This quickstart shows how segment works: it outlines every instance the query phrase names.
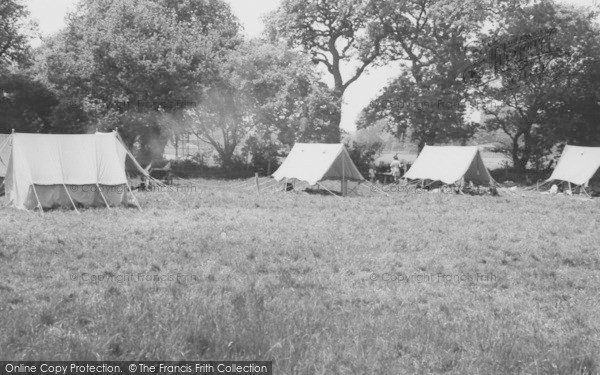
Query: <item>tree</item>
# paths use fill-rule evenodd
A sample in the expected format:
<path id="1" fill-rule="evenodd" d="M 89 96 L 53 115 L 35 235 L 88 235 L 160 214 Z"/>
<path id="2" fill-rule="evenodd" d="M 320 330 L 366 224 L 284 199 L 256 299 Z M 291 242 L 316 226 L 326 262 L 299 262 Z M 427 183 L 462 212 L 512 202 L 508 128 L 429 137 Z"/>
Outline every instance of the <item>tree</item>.
<path id="1" fill-rule="evenodd" d="M 339 142 L 339 129 L 341 118 L 341 108 L 343 96 L 348 87 L 359 78 L 367 68 L 377 62 L 382 54 L 381 44 L 385 36 L 381 27 L 374 19 L 373 9 L 370 1 L 356 0 L 283 0 L 277 11 L 269 17 L 271 25 L 270 33 L 273 38 L 282 37 L 287 40 L 290 46 L 300 48 L 311 55 L 313 63 L 322 64 L 333 79 L 333 92 L 338 104 L 337 113 L 330 126 L 330 130 L 327 142 Z M 357 64 L 353 72 L 345 78 L 343 72 L 344 65 Z"/>
<path id="2" fill-rule="evenodd" d="M 578 69 L 564 89 L 557 93 L 557 102 L 548 109 L 548 116 L 554 142 L 586 146 L 600 146 L 600 126 L 597 125 L 600 118 L 600 53 L 596 53 L 595 56 L 591 56 L 584 61 L 582 66 Z"/>
<path id="3" fill-rule="evenodd" d="M 386 36 L 384 42 L 387 59 L 398 60 L 408 63 L 408 68 L 415 82 L 419 83 L 429 68 L 446 75 L 460 74 L 467 61 L 468 42 L 487 24 L 494 21 L 498 13 L 512 4 L 515 0 L 498 2 L 494 0 L 405 0 L 399 3 L 393 0 L 378 0 L 374 2 L 375 12 Z M 456 77 L 447 77 L 451 79 Z"/>
<path id="4" fill-rule="evenodd" d="M 28 41 L 29 37 L 27 33 L 34 30 L 35 26 L 24 22 L 28 15 L 26 7 L 17 0 L 3 0 L 0 3 L 0 69 L 14 63 L 22 63 L 27 60 L 29 49 Z"/>
<path id="5" fill-rule="evenodd" d="M 372 126 L 358 130 L 352 135 L 348 134 L 344 134 L 344 139 L 343 141 L 353 162 L 358 169 L 364 176 L 368 175 L 370 165 L 383 148 L 384 141 L 379 134 L 382 128 L 381 126 Z"/>
<path id="6" fill-rule="evenodd" d="M 569 61 L 573 63 L 566 66 L 570 73 L 564 75 L 565 80 L 556 93 L 556 100 L 548 110 L 548 116 L 549 122 L 547 126 L 556 143 L 565 143 L 586 146 L 600 146 L 600 128 L 597 123 L 600 116 L 600 30 L 596 27 L 588 28 L 589 24 L 585 28 L 592 33 L 579 33 L 578 38 L 585 41 L 584 46 L 580 45 L 576 50 L 571 53 Z"/>
<path id="7" fill-rule="evenodd" d="M 244 134 L 244 121 L 243 110 L 244 104 L 239 101 L 245 100 L 228 81 L 225 80 L 216 87 L 211 88 L 204 96 L 201 103 L 190 111 L 190 115 L 191 119 L 194 123 L 192 130 L 200 140 L 211 145 L 217 151 L 222 166 L 227 167 L 232 163 L 235 150 Z"/>
<path id="8" fill-rule="evenodd" d="M 260 172 L 265 175 L 269 175 L 279 167 L 279 162 L 277 157 L 279 153 L 280 146 L 274 142 L 270 142 L 253 135 L 246 140 L 241 152 L 242 157 L 251 158 L 250 163 L 254 170 Z"/>
<path id="9" fill-rule="evenodd" d="M 16 0 L 3 0 L 0 4 L 0 133 L 9 133 L 12 129 L 23 132 L 33 132 L 46 131 L 50 126 L 52 109 L 56 102 L 54 95 L 40 82 L 34 79 L 25 69 L 29 65 L 30 51 L 28 42 L 31 33 L 35 28 L 34 24 L 26 22 L 28 14 L 25 6 Z"/>
<path id="10" fill-rule="evenodd" d="M 51 127 L 51 121 L 53 110 L 57 103 L 57 97 L 41 83 L 22 73 L 13 73 L 9 74 L 0 75 L 0 133 L 10 133 L 12 129 L 21 132 L 47 132 Z"/>
<path id="11" fill-rule="evenodd" d="M 246 152 L 253 150 L 261 153 L 265 150 L 274 150 L 286 145 L 291 145 L 298 140 L 321 140 L 325 139 L 328 120 L 336 114 L 336 102 L 325 85 L 318 82 L 318 76 L 310 67 L 304 55 L 289 50 L 281 45 L 274 45 L 257 41 L 250 41 L 231 52 L 221 65 L 218 75 L 220 81 L 205 92 L 198 105 L 186 114 L 190 128 L 202 141 L 211 145 L 217 152 L 224 167 L 232 162 L 235 150 L 247 136 L 252 139 L 251 148 L 246 148 Z M 277 155 L 261 155 L 267 160 Z"/>
<path id="12" fill-rule="evenodd" d="M 458 140 L 463 143 L 473 135 L 477 125 L 465 120 L 465 86 L 460 77 L 468 59 L 468 41 L 497 11 L 491 1 L 425 0 L 416 0 L 404 1 L 399 4 L 391 0 L 377 0 L 374 4 L 377 16 L 386 36 L 384 42 L 387 59 L 404 61 L 406 68 L 398 78 L 383 90 L 382 94 L 365 109 L 362 127 L 385 117 L 393 128 L 389 130 L 399 138 L 403 138 L 410 129 L 411 138 L 418 143 L 420 151 L 426 143 L 431 144 Z"/>
<path id="13" fill-rule="evenodd" d="M 382 94 L 363 110 L 363 120 L 359 123 L 359 128 L 365 128 L 371 124 L 383 119 L 387 120 L 387 130 L 401 140 L 409 132 L 412 140 L 418 144 L 419 151 L 427 144 L 445 143 L 457 140 L 464 144 L 474 133 L 477 128 L 477 124 L 464 120 L 466 107 L 463 101 L 464 96 L 460 85 L 453 86 L 443 84 L 443 77 L 435 76 L 422 78 L 418 85 L 407 72 L 399 77 L 383 90 Z M 452 89 L 459 86 L 457 90 Z"/>
<path id="14" fill-rule="evenodd" d="M 495 33 L 496 40 L 489 47 L 500 51 L 499 60 L 489 62 L 486 70 L 476 74 L 472 83 L 477 90 L 475 95 L 483 103 L 495 103 L 494 106 L 484 106 L 482 110 L 485 116 L 484 126 L 488 130 L 502 130 L 512 140 L 507 150 L 516 169 L 524 171 L 531 162 L 538 168 L 543 167 L 544 162 L 552 153 L 552 148 L 561 140 L 569 140 L 568 133 L 575 134 L 566 130 L 574 128 L 576 121 L 582 116 L 574 116 L 578 109 L 577 102 L 584 103 L 578 97 L 585 94 L 581 88 L 586 76 L 592 77 L 593 55 L 598 56 L 598 33 L 592 26 L 594 14 L 559 6 L 547 0 L 529 6 L 516 8 L 506 14 L 506 19 Z M 504 46 L 513 44 L 518 47 L 539 42 L 541 37 L 541 47 L 523 55 L 516 48 Z M 593 101 L 592 91 L 588 90 L 587 99 Z"/>
<path id="15" fill-rule="evenodd" d="M 238 23 L 227 4 L 221 0 L 186 0 L 182 1 L 164 0 L 92 0 L 81 3 L 75 14 L 69 18 L 67 29 L 46 44 L 39 67 L 41 73 L 60 97 L 70 103 L 77 103 L 87 118 L 86 127 L 104 129 L 119 129 L 128 143 L 140 145 L 141 159 L 159 158 L 170 134 L 165 116 L 182 117 L 184 108 L 193 107 L 206 89 L 215 82 L 220 62 L 227 52 L 239 43 Z"/>

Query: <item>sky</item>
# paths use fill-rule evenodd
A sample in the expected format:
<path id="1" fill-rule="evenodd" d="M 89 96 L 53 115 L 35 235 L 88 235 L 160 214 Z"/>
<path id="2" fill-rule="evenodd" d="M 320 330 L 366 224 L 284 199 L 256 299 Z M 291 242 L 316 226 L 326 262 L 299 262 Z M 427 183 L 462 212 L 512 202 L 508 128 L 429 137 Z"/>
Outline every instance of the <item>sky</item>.
<path id="1" fill-rule="evenodd" d="M 350 85 L 345 94 L 342 112 L 342 128 L 348 131 L 354 131 L 356 118 L 362 109 L 369 104 L 372 99 L 376 98 L 381 89 L 399 73 L 399 65 L 395 64 L 368 69 L 357 81 Z M 65 26 L 65 17 L 69 11 L 73 11 L 78 0 L 26 0 L 32 17 L 38 24 L 40 33 L 42 37 L 50 35 L 58 31 Z M 233 11 L 243 25 L 246 35 L 250 37 L 258 37 L 263 30 L 262 16 L 276 8 L 281 0 L 224 0 L 230 3 Z M 599 4 L 600 0 L 563 0 L 562 3 L 585 5 Z M 39 45 L 40 41 L 33 41 L 33 45 Z"/>

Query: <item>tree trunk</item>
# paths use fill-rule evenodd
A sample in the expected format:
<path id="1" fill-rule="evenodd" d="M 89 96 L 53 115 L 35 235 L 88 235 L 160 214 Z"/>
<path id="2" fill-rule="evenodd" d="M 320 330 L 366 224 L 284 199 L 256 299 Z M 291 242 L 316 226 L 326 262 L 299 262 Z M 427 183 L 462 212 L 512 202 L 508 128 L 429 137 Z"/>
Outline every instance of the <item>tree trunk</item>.
<path id="1" fill-rule="evenodd" d="M 530 159 L 531 155 L 531 144 L 532 140 L 530 130 L 531 132 L 531 126 L 528 126 L 527 128 L 519 130 L 512 139 L 512 146 L 511 155 L 513 160 L 513 164 L 516 170 L 523 173 L 526 169 Z M 523 136 L 524 144 L 522 151 L 518 143 L 521 136 Z"/>
<path id="2" fill-rule="evenodd" d="M 218 150 L 219 157 L 221 161 L 221 167 L 225 169 L 226 169 L 230 168 L 232 164 L 233 155 L 234 154 L 223 150 Z"/>
<path id="3" fill-rule="evenodd" d="M 516 170 L 520 171 L 524 170 L 519 157 L 519 149 L 518 140 L 520 136 L 519 134 L 515 135 L 512 139 L 512 143 L 511 156 L 513 161 L 513 165 Z"/>
<path id="4" fill-rule="evenodd" d="M 343 87 L 336 87 L 333 93 L 338 102 L 337 112 L 333 118 L 324 140 L 327 143 L 341 143 L 341 123 L 342 117 L 343 95 Z"/>
<path id="5" fill-rule="evenodd" d="M 326 134 L 325 143 L 341 143 L 341 121 L 342 115 L 341 110 L 341 105 L 340 105 L 337 113 L 334 117 L 329 129 Z"/>

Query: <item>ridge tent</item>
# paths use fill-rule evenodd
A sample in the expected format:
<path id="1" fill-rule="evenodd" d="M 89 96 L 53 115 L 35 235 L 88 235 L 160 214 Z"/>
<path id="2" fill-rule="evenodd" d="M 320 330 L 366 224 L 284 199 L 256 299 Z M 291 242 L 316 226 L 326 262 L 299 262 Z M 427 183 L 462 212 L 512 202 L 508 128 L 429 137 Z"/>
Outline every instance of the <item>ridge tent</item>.
<path id="1" fill-rule="evenodd" d="M 346 195 L 346 181 L 364 181 L 363 177 L 354 164 L 343 144 L 303 143 L 296 143 L 283 163 L 272 176 L 275 180 L 280 181 L 284 179 L 294 179 L 308 183 L 310 185 L 315 185 L 324 180 L 340 180 L 342 183 L 342 195 Z"/>
<path id="2" fill-rule="evenodd" d="M 108 206 L 125 205 L 131 197 L 140 208 L 130 189 L 125 171 L 125 163 L 128 156 L 133 157 L 124 145 L 115 131 L 111 133 L 79 134 L 75 135 L 14 133 L 10 137 L 11 146 L 5 181 L 6 194 L 10 205 L 19 209 L 50 208 L 59 206 L 76 208 L 76 204 L 87 206 Z M 145 174 L 134 158 L 135 167 Z"/>
<path id="3" fill-rule="evenodd" d="M 545 183 L 555 180 L 564 181 L 578 185 L 586 185 L 600 168 L 600 147 L 589 147 L 566 145 L 558 162 L 551 176 Z"/>
<path id="4" fill-rule="evenodd" d="M 431 146 L 425 145 L 425 146 L 412 166 L 409 170 L 403 177 L 407 179 L 440 181 L 446 184 L 455 184 L 460 181 L 469 181 L 481 185 L 490 185 L 495 182 L 484 164 L 481 155 L 477 146 Z"/>

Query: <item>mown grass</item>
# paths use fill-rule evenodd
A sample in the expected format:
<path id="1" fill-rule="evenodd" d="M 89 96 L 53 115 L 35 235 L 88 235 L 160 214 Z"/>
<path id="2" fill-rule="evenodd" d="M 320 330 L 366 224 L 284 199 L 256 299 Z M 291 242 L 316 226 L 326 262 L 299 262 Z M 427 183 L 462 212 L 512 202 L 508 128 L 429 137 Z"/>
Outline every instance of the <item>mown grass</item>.
<path id="1" fill-rule="evenodd" d="M 43 215 L 0 208 L 0 360 L 44 359 L 101 360 L 137 359 L 141 360 L 226 359 L 273 360 L 276 374 L 411 374 L 415 373 L 478 374 L 597 374 L 600 370 L 600 200 L 535 195 L 498 197 L 395 193 L 390 196 L 339 197 L 290 193 L 258 196 L 252 191 L 213 189 L 171 194 L 178 207 L 163 193 L 138 193 L 144 212 L 133 209 L 88 209 L 79 214 L 58 210 Z M 167 280 L 145 281 L 154 274 Z"/>

